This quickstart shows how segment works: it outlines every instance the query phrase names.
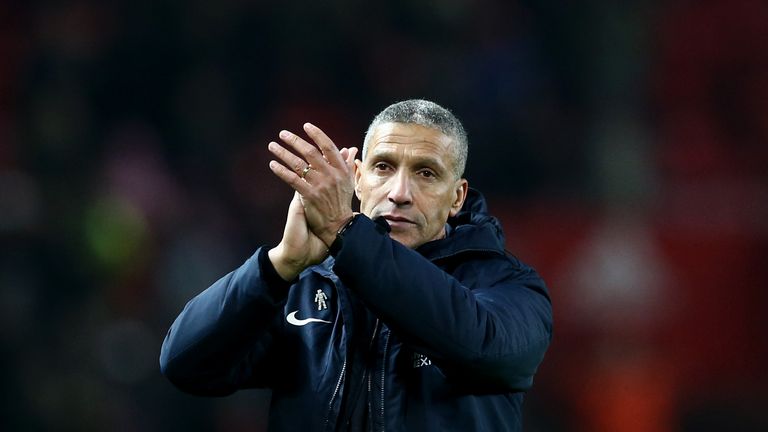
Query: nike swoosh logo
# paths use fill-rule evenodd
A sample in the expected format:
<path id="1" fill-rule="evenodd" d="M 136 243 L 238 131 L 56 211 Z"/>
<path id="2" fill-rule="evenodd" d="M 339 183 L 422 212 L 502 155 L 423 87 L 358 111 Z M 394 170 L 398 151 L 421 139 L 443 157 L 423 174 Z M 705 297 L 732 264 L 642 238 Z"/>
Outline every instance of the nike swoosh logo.
<path id="1" fill-rule="evenodd" d="M 312 318 L 300 319 L 296 318 L 297 311 L 290 312 L 286 317 L 287 323 L 297 326 L 303 326 L 313 322 L 331 323 L 331 321 L 324 320 L 316 318 Z"/>

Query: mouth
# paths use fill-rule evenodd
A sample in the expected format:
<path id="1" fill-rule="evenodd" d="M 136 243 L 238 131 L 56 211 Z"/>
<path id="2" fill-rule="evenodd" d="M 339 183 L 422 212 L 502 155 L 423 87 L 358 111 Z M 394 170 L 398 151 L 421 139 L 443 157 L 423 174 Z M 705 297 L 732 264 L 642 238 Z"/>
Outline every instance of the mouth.
<path id="1" fill-rule="evenodd" d="M 415 223 L 409 219 L 401 216 L 388 215 L 386 214 L 381 216 L 387 220 L 390 221 L 400 222 Z"/>
<path id="2" fill-rule="evenodd" d="M 391 228 L 403 228 L 412 226 L 417 224 L 415 222 L 405 217 L 401 216 L 385 214 L 380 216 L 386 219 Z"/>

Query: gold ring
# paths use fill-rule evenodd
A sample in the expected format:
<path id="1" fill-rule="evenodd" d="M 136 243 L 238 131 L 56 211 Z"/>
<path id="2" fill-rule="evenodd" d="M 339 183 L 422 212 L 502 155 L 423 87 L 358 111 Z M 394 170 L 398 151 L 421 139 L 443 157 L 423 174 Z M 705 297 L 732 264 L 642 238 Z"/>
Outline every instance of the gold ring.
<path id="1" fill-rule="evenodd" d="M 301 179 L 305 179 L 305 178 L 308 173 L 312 168 L 311 164 L 308 164 L 302 171 L 300 175 Z"/>

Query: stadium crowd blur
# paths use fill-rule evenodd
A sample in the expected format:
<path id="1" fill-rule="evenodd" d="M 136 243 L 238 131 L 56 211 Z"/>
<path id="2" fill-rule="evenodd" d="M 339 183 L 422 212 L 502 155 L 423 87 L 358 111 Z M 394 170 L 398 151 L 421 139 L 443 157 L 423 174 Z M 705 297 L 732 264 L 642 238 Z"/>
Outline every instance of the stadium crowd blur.
<path id="1" fill-rule="evenodd" d="M 69 1 L 4 2 L 0 9 L 0 248 L 0 430 L 204 430 L 227 431 L 264 430 L 268 392 L 251 391 L 216 400 L 183 395 L 160 376 L 157 358 L 164 333 L 186 300 L 247 258 L 259 244 L 278 242 L 291 192 L 269 173 L 266 145 L 283 128 L 296 129 L 307 120 L 321 126 L 341 146 L 359 145 L 370 118 L 390 102 L 415 97 L 430 98 L 452 109 L 468 128 L 471 145 L 467 178 L 488 196 L 491 210 L 504 222 L 509 249 L 538 269 L 550 286 L 555 310 L 555 338 L 526 403 L 526 431 L 713 431 L 767 430 L 768 343 L 765 313 L 768 294 L 768 3 L 748 0 L 585 2 L 454 0 L 440 2 L 264 1 L 231 0 L 134 2 L 79 0 Z"/>

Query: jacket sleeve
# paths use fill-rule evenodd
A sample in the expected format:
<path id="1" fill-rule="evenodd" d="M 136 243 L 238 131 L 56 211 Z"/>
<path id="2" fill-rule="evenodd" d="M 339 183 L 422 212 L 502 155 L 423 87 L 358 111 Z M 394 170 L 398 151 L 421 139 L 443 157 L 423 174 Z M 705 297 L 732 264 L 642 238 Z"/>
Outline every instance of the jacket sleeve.
<path id="1" fill-rule="evenodd" d="M 533 270 L 512 258 L 499 254 L 490 254 L 484 258 L 461 264 L 453 271 L 464 283 L 414 251 L 393 240 L 371 220 L 361 216 L 345 233 L 341 248 L 336 251 L 334 271 L 347 286 L 359 295 L 371 310 L 416 351 L 427 356 L 440 366 L 447 377 L 489 390 L 501 388 L 518 391 L 530 388 L 536 370 L 550 342 L 552 329 L 551 305 L 542 280 Z"/>
<path id="2" fill-rule="evenodd" d="M 170 328 L 162 345 L 160 357 L 161 372 L 175 385 L 183 391 L 195 394 L 212 396 L 229 394 L 242 387 L 264 387 L 267 378 L 257 373 L 272 369 L 258 365 L 269 361 L 269 354 L 273 344 L 272 330 L 279 321 L 279 314 L 288 292 L 289 284 L 281 279 L 269 261 L 266 248 L 261 248 L 240 267 L 223 277 L 197 296 L 190 300 Z"/>

